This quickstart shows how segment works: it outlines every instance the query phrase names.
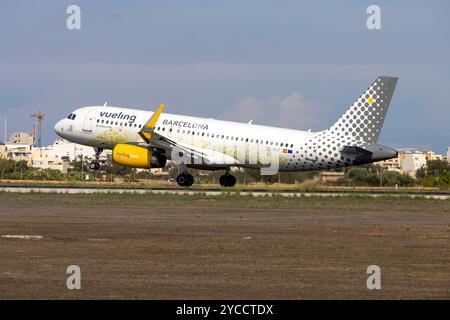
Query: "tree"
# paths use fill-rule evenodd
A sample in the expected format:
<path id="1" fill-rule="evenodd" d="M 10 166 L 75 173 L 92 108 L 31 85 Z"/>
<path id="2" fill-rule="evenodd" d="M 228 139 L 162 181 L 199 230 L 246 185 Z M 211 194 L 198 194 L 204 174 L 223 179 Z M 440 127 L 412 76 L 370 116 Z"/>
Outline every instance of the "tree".
<path id="1" fill-rule="evenodd" d="M 430 160 L 432 161 L 428 161 L 426 167 L 418 169 L 416 173 L 417 178 L 422 178 L 430 176 L 436 177 L 439 176 L 444 175 L 450 171 L 450 166 L 448 162 L 441 160 Z"/>
<path id="2" fill-rule="evenodd" d="M 416 171 L 416 176 L 420 181 L 422 185 L 429 187 L 433 187 L 450 186 L 450 166 L 447 162 L 440 160 L 433 160 L 427 162 L 427 166 Z"/>

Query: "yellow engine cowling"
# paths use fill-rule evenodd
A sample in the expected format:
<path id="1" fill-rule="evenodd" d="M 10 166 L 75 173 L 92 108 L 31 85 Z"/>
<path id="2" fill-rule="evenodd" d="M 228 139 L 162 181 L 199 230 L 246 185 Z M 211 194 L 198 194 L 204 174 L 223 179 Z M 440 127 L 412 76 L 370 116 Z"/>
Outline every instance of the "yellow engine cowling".
<path id="1" fill-rule="evenodd" d="M 163 168 L 166 164 L 166 157 L 162 154 L 153 152 L 147 148 L 134 145 L 126 144 L 117 144 L 113 150 L 113 158 L 114 162 L 120 165 L 129 167 L 146 169 L 153 168 Z"/>

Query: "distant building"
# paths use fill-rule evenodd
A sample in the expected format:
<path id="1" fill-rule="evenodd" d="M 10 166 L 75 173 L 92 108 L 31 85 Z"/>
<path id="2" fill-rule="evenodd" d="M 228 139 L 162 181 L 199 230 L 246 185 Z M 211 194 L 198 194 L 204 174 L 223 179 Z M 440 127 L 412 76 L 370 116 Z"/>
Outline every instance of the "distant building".
<path id="1" fill-rule="evenodd" d="M 42 170 L 45 169 L 49 169 L 58 170 L 62 172 L 66 173 L 69 165 L 69 161 L 65 161 L 60 158 L 56 158 L 53 153 L 53 149 L 43 148 L 32 148 L 32 167 L 37 168 Z"/>
<path id="2" fill-rule="evenodd" d="M 7 154 L 6 147 L 3 143 L 1 144 L 0 145 L 0 159 L 5 159 L 7 158 Z"/>
<path id="3" fill-rule="evenodd" d="M 438 160 L 442 160 L 445 158 L 443 155 L 435 153 L 434 151 L 423 151 L 416 150 L 412 151 L 408 151 L 400 152 L 397 158 L 393 158 L 375 163 L 381 166 L 388 171 L 393 171 L 401 173 L 406 173 L 414 177 L 417 170 L 427 165 L 427 161 Z"/>
<path id="4" fill-rule="evenodd" d="M 376 164 L 380 165 L 385 171 L 397 172 L 402 173 L 401 162 L 401 161 L 403 158 L 400 154 L 398 157 L 378 162 Z"/>
<path id="5" fill-rule="evenodd" d="M 32 145 L 26 144 L 7 144 L 5 145 L 6 151 L 6 158 L 9 159 L 16 161 L 26 161 L 28 166 L 32 166 L 31 154 L 32 156 Z"/>
<path id="6" fill-rule="evenodd" d="M 59 139 L 52 144 L 41 148 L 33 148 L 32 153 L 32 166 L 41 169 L 52 169 L 59 170 L 63 172 L 67 172 L 70 162 L 81 159 L 82 157 L 88 161 L 95 158 L 95 153 L 94 148 L 69 142 L 67 140 Z M 100 159 L 102 161 L 106 161 L 108 155 L 112 151 L 104 151 Z"/>
<path id="7" fill-rule="evenodd" d="M 416 171 L 421 168 L 426 167 L 427 163 L 427 153 L 418 151 L 412 151 L 414 152 L 409 152 L 403 153 L 403 158 L 401 162 L 401 166 L 403 174 L 404 173 L 406 173 L 412 176 L 415 176 Z"/>
<path id="8" fill-rule="evenodd" d="M 435 153 L 434 151 L 429 151 L 427 152 L 426 153 L 426 160 L 428 161 L 439 160 L 443 160 L 443 155 Z"/>
<path id="9" fill-rule="evenodd" d="M 94 159 L 95 157 L 95 150 L 91 147 L 73 143 L 63 139 L 58 139 L 60 140 L 55 140 L 53 144 L 46 146 L 41 149 L 51 150 L 50 154 L 57 159 L 61 159 L 61 161 L 69 161 L 79 160 L 82 155 L 83 158 Z M 101 155 L 105 158 L 107 152 Z"/>
<path id="10" fill-rule="evenodd" d="M 447 150 L 447 162 L 449 162 L 450 164 L 450 147 L 448 147 Z"/>
<path id="11" fill-rule="evenodd" d="M 28 145 L 34 145 L 35 140 L 34 135 L 27 132 L 17 131 L 19 132 L 16 132 L 12 133 L 9 139 L 5 144 L 9 144 Z"/>

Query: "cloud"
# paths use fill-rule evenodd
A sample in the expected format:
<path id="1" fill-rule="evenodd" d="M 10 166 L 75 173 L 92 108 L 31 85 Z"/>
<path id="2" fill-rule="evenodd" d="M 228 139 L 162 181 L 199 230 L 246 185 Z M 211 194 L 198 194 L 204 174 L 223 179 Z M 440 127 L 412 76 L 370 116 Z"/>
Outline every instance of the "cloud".
<path id="1" fill-rule="evenodd" d="M 252 119 L 254 124 L 262 124 L 297 129 L 319 129 L 328 122 L 330 108 L 330 104 L 324 102 L 305 99 L 304 95 L 299 92 L 293 92 L 285 97 L 275 96 L 271 96 L 264 99 L 259 99 L 255 97 L 245 97 L 239 100 L 232 106 L 223 113 L 222 118 L 230 120 L 247 122 Z"/>

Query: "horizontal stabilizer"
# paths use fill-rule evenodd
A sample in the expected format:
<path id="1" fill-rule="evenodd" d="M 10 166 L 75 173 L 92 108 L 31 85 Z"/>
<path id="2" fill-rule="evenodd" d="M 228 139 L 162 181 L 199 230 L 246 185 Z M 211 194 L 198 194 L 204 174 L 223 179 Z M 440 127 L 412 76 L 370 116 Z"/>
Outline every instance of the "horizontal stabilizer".
<path id="1" fill-rule="evenodd" d="M 378 144 L 371 144 L 364 147 L 364 148 L 356 146 L 342 146 L 341 152 L 344 156 L 347 155 L 355 159 L 355 163 L 364 163 L 389 159 L 394 158 L 398 156 L 398 151 L 392 148 L 388 147 Z"/>

